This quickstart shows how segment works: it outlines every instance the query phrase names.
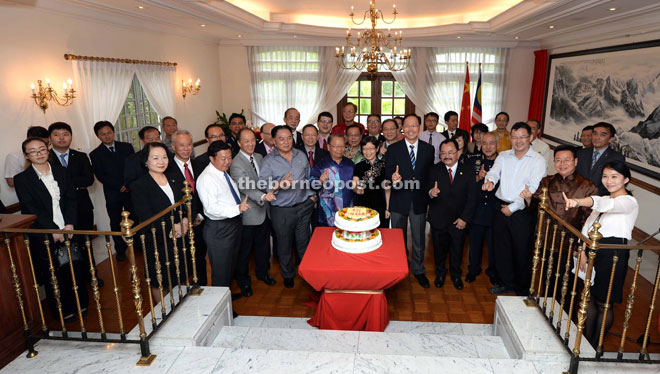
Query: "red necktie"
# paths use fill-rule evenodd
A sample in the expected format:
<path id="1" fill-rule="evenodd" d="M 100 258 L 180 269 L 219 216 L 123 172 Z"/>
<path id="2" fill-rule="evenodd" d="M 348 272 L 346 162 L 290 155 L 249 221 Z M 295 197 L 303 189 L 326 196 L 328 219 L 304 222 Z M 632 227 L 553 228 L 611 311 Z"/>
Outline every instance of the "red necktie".
<path id="1" fill-rule="evenodd" d="M 192 192 L 196 191 L 195 190 L 195 182 L 191 172 L 190 173 L 190 169 L 188 167 L 187 163 L 184 163 L 184 172 L 185 178 L 192 189 Z"/>
<path id="2" fill-rule="evenodd" d="M 448 169 L 450 184 L 453 184 L 452 169 L 450 168 Z"/>
<path id="3" fill-rule="evenodd" d="M 314 168 L 313 152 L 314 151 L 309 151 L 309 159 L 310 167 Z"/>
<path id="4" fill-rule="evenodd" d="M 327 146 L 326 139 L 321 139 L 322 141 L 322 147 L 321 147 L 323 150 L 327 150 Z"/>

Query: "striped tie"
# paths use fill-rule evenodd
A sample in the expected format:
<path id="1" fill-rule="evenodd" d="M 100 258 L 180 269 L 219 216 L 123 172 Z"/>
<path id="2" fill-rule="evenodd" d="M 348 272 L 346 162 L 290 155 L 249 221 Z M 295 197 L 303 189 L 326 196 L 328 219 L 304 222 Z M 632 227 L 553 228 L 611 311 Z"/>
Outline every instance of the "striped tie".
<path id="1" fill-rule="evenodd" d="M 416 160 L 414 150 L 414 145 L 410 145 L 410 156 L 411 164 L 413 169 L 415 168 Z"/>

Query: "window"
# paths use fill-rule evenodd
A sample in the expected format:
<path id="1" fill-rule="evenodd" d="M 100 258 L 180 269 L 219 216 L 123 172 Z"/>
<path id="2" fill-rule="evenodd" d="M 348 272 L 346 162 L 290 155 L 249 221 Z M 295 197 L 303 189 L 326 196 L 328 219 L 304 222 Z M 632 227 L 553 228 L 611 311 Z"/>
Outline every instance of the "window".
<path id="1" fill-rule="evenodd" d="M 368 114 L 377 114 L 381 116 L 381 121 L 398 116 L 404 116 L 407 114 L 414 113 L 415 107 L 413 103 L 408 99 L 397 81 L 393 77 L 391 73 L 376 73 L 372 76 L 368 73 L 362 73 L 356 82 L 355 81 L 344 98 L 338 104 L 337 124 L 343 122 L 343 106 L 349 102 L 354 103 L 358 108 L 356 116 L 356 121 L 366 125 Z"/>
<path id="2" fill-rule="evenodd" d="M 116 140 L 127 142 L 133 145 L 135 150 L 139 150 L 141 146 L 138 133 L 140 129 L 146 126 L 154 126 L 160 130 L 160 117 L 155 110 L 150 104 L 144 91 L 138 79 L 134 76 L 127 98 L 115 125 L 116 134 L 115 135 Z"/>

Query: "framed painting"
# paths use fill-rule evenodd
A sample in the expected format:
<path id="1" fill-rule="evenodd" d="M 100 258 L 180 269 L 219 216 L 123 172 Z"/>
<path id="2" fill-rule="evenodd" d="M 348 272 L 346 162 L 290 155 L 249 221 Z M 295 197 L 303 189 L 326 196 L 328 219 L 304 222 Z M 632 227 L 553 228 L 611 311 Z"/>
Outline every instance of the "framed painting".
<path id="1" fill-rule="evenodd" d="M 582 129 L 586 126 L 602 122 L 609 122 L 618 130 L 610 145 L 625 156 L 630 167 L 634 170 L 660 180 L 660 63 L 660 40 L 648 42 L 639 43 L 561 54 L 551 55 L 547 80 L 544 110 L 544 125 L 543 136 L 560 143 L 581 146 L 580 137 Z"/>

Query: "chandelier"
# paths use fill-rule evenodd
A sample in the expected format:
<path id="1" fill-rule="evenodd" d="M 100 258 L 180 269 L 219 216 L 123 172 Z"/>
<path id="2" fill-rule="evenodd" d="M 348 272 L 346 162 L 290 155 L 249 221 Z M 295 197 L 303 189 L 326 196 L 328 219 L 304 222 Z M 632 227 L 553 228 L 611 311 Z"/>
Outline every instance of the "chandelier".
<path id="1" fill-rule="evenodd" d="M 38 86 L 35 92 L 35 84 L 30 84 L 32 92 L 31 98 L 34 99 L 36 105 L 40 107 L 44 113 L 45 113 L 51 101 L 61 106 L 70 106 L 73 102 L 75 91 L 72 87 L 72 82 L 70 78 L 66 83 L 63 84 L 64 95 L 61 99 L 55 90 L 50 86 L 50 80 L 46 77 L 46 86 L 43 86 L 41 79 L 37 81 Z"/>
<path id="2" fill-rule="evenodd" d="M 385 31 L 377 30 L 376 25 L 379 18 L 386 24 L 392 24 L 396 19 L 397 14 L 396 5 L 393 5 L 393 19 L 389 22 L 385 20 L 382 11 L 376 8 L 375 0 L 371 0 L 369 9 L 364 12 L 363 21 L 355 22 L 352 6 L 350 15 L 352 23 L 356 25 L 362 25 L 368 17 L 371 22 L 371 29 L 365 29 L 363 33 L 358 32 L 355 44 L 351 39 L 351 29 L 346 30 L 346 46 L 336 47 L 336 57 L 341 68 L 351 70 L 361 70 L 366 69 L 370 74 L 377 73 L 380 64 L 390 71 L 401 71 L 406 69 L 409 65 L 411 54 L 410 49 L 401 49 L 402 39 L 402 31 L 394 32 L 393 38 L 390 30 Z"/>

